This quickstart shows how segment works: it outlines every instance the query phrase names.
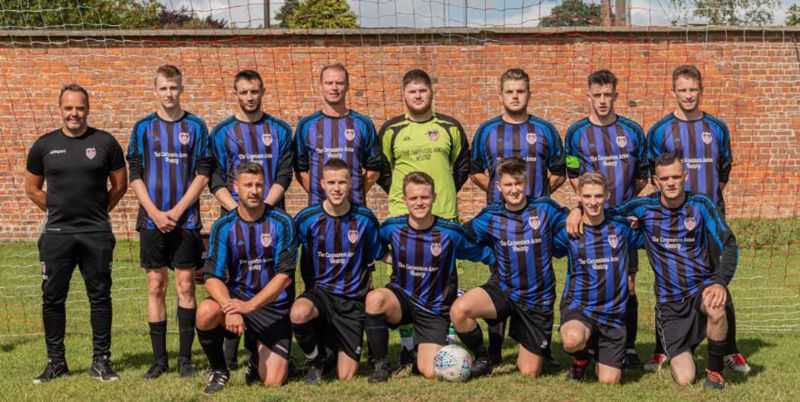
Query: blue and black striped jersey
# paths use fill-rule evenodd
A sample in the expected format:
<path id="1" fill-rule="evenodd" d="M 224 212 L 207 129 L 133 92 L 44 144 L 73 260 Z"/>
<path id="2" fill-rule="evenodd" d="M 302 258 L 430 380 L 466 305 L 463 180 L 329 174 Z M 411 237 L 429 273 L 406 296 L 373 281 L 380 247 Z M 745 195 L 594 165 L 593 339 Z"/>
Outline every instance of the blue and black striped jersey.
<path id="1" fill-rule="evenodd" d="M 584 224 L 584 235 L 579 238 L 569 238 L 564 229 L 558 233 L 557 243 L 566 243 L 568 247 L 568 271 L 561 302 L 562 308 L 579 311 L 602 324 L 620 327 L 624 324 L 628 294 L 628 267 L 631 262 L 630 255 L 643 246 L 641 236 L 638 231 L 631 229 L 626 219 L 607 215 L 604 222 L 596 226 Z"/>
<path id="2" fill-rule="evenodd" d="M 264 196 L 266 200 L 270 187 L 276 183 L 287 189 L 291 183 L 293 159 L 294 158 L 291 128 L 286 122 L 265 113 L 259 121 L 253 123 L 241 121 L 232 116 L 216 126 L 211 132 L 211 148 L 212 154 L 216 161 L 216 168 L 211 180 L 210 187 L 212 193 L 223 187 L 227 188 L 235 201 L 239 201 L 238 195 L 233 184 L 235 177 L 235 170 L 242 161 L 252 161 L 262 165 L 265 173 L 265 187 Z M 283 208 L 283 199 L 276 207 Z"/>
<path id="3" fill-rule="evenodd" d="M 295 171 L 300 172 L 308 172 L 310 181 L 309 205 L 318 204 L 326 198 L 324 190 L 321 186 L 322 170 L 325 163 L 330 159 L 336 158 L 344 160 L 351 167 L 352 185 L 351 202 L 366 205 L 365 170 L 381 171 L 381 161 L 380 146 L 373 122 L 366 116 L 353 111 L 342 117 L 330 117 L 319 111 L 299 120 L 294 139 L 295 155 Z"/>
<path id="4" fill-rule="evenodd" d="M 317 287 L 329 293 L 351 298 L 364 297 L 369 289 L 369 273 L 372 269 L 375 260 L 382 258 L 386 251 L 379 238 L 380 224 L 372 211 L 360 205 L 352 204 L 349 212 L 343 216 L 335 217 L 328 214 L 320 203 L 303 209 L 296 217 L 297 235 L 304 256 L 301 270 L 307 288 Z"/>
<path id="5" fill-rule="evenodd" d="M 543 313 L 552 313 L 555 297 L 555 277 L 552 265 L 552 257 L 563 257 L 566 253 L 566 245 L 555 243 L 558 232 L 564 231 L 567 214 L 556 202 L 547 197 L 535 199 L 530 198 L 526 207 L 519 211 L 509 211 L 501 201 L 485 207 L 475 218 L 465 224 L 466 232 L 480 245 L 491 247 L 496 255 L 496 267 L 492 271 L 492 278 L 509 297 L 513 301 L 533 308 Z"/>
<path id="6" fill-rule="evenodd" d="M 643 232 L 648 257 L 655 274 L 655 291 L 658 302 L 672 302 L 693 296 L 707 286 L 717 283 L 726 286 L 732 279 L 736 270 L 738 253 L 735 237 L 723 219 L 715 204 L 707 195 L 686 192 L 686 201 L 679 207 L 669 208 L 662 205 L 659 191 L 648 196 L 635 198 L 612 211 L 612 213 L 622 216 L 635 216 L 639 221 L 640 228 Z"/>
<path id="7" fill-rule="evenodd" d="M 497 180 L 496 171 L 497 164 L 501 159 L 513 156 L 521 157 L 527 164 L 528 187 L 525 192 L 529 197 L 537 198 L 550 195 L 548 171 L 552 174 L 563 176 L 565 167 L 565 157 L 560 136 L 552 124 L 531 114 L 527 122 L 520 124 L 507 123 L 499 116 L 485 122 L 477 130 L 472 143 L 472 154 L 470 164 L 470 174 L 488 172 L 490 182 L 487 194 L 487 204 L 503 201 L 501 196 L 495 185 Z"/>
<path id="8" fill-rule="evenodd" d="M 675 153 L 683 159 L 684 166 L 689 174 L 685 186 L 686 191 L 708 195 L 724 214 L 724 200 L 720 184 L 728 182 L 733 160 L 732 156 L 729 130 L 725 123 L 709 114 L 704 113 L 702 119 L 691 121 L 679 120 L 674 114 L 670 113 L 649 129 L 648 136 L 648 147 L 651 169 L 655 168 L 654 161 L 662 154 L 666 152 Z"/>
<path id="9" fill-rule="evenodd" d="M 605 206 L 614 207 L 634 197 L 635 180 L 648 178 L 650 174 L 644 132 L 638 124 L 622 116 L 618 116 L 614 123 L 604 126 L 595 125 L 587 118 L 575 123 L 568 129 L 565 141 L 567 174 L 571 178 L 576 178 L 586 172 L 599 172 L 608 179 L 611 196 Z"/>
<path id="10" fill-rule="evenodd" d="M 212 228 L 208 253 L 204 271 L 204 278 L 216 277 L 226 283 L 229 290 L 249 300 L 266 287 L 270 280 L 279 274 L 285 274 L 294 279 L 296 260 L 296 241 L 294 224 L 290 216 L 281 210 L 267 205 L 261 217 L 253 222 L 242 219 L 237 210 L 232 211 L 215 222 Z M 294 282 L 289 287 L 283 290 L 275 301 L 268 305 L 287 312 L 294 298 Z"/>
<path id="11" fill-rule="evenodd" d="M 407 215 L 387 219 L 382 223 L 380 231 L 381 242 L 386 246 L 391 248 L 392 258 L 392 272 L 389 286 L 400 290 L 406 294 L 415 305 L 434 314 L 447 314 L 457 295 L 458 285 L 458 276 L 456 266 L 456 259 L 463 259 L 492 265 L 495 260 L 490 248 L 478 246 L 471 241 L 462 227 L 456 223 L 437 217 L 433 225 L 425 230 L 415 230 L 409 226 Z"/>
<path id="12" fill-rule="evenodd" d="M 208 143 L 208 130 L 204 121 L 199 117 L 185 111 L 183 116 L 178 121 L 166 121 L 160 118 L 157 113 L 150 114 L 136 123 L 131 134 L 127 157 L 129 164 L 130 181 L 141 179 L 147 189 L 150 198 L 159 210 L 167 211 L 173 208 L 186 193 L 196 175 L 210 176 L 213 167 Z M 186 229 L 198 229 L 202 227 L 200 215 L 199 200 L 186 210 L 178 223 L 178 227 Z M 146 229 L 151 230 L 156 229 L 154 222 L 140 205 L 136 226 L 137 230 Z"/>

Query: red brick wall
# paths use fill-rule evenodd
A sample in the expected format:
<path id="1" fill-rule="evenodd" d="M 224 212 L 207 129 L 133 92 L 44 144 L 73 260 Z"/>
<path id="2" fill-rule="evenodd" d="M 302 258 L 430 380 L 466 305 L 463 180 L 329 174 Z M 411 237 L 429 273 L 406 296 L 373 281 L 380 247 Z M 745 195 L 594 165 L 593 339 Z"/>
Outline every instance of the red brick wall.
<path id="1" fill-rule="evenodd" d="M 126 148 L 131 128 L 138 118 L 153 111 L 152 72 L 162 63 L 176 63 L 185 73 L 184 107 L 206 119 L 210 128 L 234 112 L 236 106 L 231 92 L 233 75 L 242 68 L 260 70 L 266 84 L 265 110 L 294 124 L 321 105 L 316 86 L 319 66 L 337 60 L 347 64 L 351 74 L 350 107 L 372 117 L 377 126 L 403 110 L 399 92 L 401 74 L 412 67 L 426 68 L 436 80 L 435 109 L 460 119 L 470 137 L 481 122 L 502 112 L 497 94 L 499 76 L 506 68 L 523 67 L 532 77 L 531 112 L 553 122 L 563 135 L 570 123 L 586 116 L 585 77 L 597 68 L 611 68 L 620 78 L 618 112 L 639 122 L 646 129 L 675 107 L 669 93 L 671 70 L 680 63 L 695 63 L 705 75 L 704 109 L 726 121 L 731 131 L 735 163 L 726 195 L 732 217 L 793 217 L 797 215 L 800 160 L 796 144 L 800 135 L 800 54 L 793 38 L 799 31 L 627 29 L 610 30 L 438 31 L 352 31 L 343 33 L 319 32 L 307 35 L 245 31 L 136 33 L 132 32 L 60 33 L 11 33 L 0 38 L 0 220 L 0 240 L 29 240 L 36 237 L 43 216 L 23 194 L 25 154 L 37 136 L 59 126 L 55 101 L 61 84 L 75 81 L 89 88 L 92 95 L 90 125 L 111 131 Z M 113 213 L 114 226 L 121 238 L 132 234 L 137 207 L 132 192 Z M 484 195 L 470 183 L 459 194 L 461 217 L 469 218 L 483 206 Z M 305 205 L 305 195 L 295 183 L 288 193 L 288 208 L 292 214 Z M 218 206 L 207 193 L 202 197 L 206 224 L 210 226 Z M 374 189 L 369 205 L 385 216 L 385 194 Z M 566 184 L 554 197 L 571 206 L 571 191 Z"/>

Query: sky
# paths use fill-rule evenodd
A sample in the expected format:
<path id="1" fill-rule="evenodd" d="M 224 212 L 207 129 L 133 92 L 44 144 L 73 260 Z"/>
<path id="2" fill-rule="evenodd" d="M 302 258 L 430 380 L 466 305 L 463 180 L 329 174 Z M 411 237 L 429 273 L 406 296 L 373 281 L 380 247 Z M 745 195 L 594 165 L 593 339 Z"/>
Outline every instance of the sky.
<path id="1" fill-rule="evenodd" d="M 562 2 L 559 0 L 347 0 L 353 10 L 359 18 L 360 25 L 367 28 L 410 27 L 420 28 L 439 27 L 495 27 L 534 27 L 538 25 L 541 18 L 550 14 L 551 9 Z M 232 26 L 245 28 L 264 26 L 264 0 L 158 0 L 169 8 L 179 8 L 183 6 L 194 10 L 199 15 L 203 17 L 210 14 L 217 18 L 222 18 L 230 22 Z M 677 0 L 628 0 L 630 4 L 632 24 L 645 26 L 656 25 L 668 25 L 678 11 L 669 5 Z M 781 3 L 774 13 L 773 25 L 783 25 L 788 7 L 793 4 L 799 4 L 800 0 L 788 0 Z M 273 22 L 275 13 L 284 4 L 284 0 L 269 0 Z M 693 20 L 692 23 L 703 23 L 703 20 Z M 597 3 L 599 0 L 583 0 Z"/>

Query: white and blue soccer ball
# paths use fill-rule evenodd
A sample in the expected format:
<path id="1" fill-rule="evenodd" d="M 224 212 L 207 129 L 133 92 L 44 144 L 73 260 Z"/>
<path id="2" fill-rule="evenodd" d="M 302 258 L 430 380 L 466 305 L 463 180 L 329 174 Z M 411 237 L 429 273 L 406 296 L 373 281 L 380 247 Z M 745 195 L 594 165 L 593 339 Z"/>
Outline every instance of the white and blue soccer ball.
<path id="1" fill-rule="evenodd" d="M 435 355 L 433 363 L 435 373 L 438 379 L 453 382 L 463 382 L 468 380 L 472 364 L 472 358 L 469 352 L 464 348 L 455 344 L 445 346 Z"/>

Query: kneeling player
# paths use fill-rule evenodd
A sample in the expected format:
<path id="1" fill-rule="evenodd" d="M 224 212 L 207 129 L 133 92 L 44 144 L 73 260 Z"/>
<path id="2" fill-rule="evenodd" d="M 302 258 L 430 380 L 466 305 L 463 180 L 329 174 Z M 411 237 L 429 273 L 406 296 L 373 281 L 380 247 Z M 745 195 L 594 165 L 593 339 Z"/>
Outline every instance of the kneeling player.
<path id="1" fill-rule="evenodd" d="M 554 239 L 559 230 L 563 231 L 566 214 L 557 203 L 549 198 L 530 199 L 526 197 L 527 179 L 527 164 L 519 157 L 509 157 L 500 162 L 497 167 L 497 186 L 504 200 L 485 207 L 473 220 L 465 224 L 465 229 L 478 244 L 490 246 L 496 255 L 497 265 L 487 283 L 468 292 L 454 303 L 451 313 L 452 320 L 460 339 L 475 356 L 471 377 L 478 377 L 491 373 L 492 368 L 476 318 L 503 321 L 510 316 L 510 336 L 520 344 L 517 366 L 523 376 L 538 377 L 541 373 L 551 337 L 555 296 L 555 279 L 551 262 L 553 256 L 564 256 L 565 248 L 554 243 Z"/>
<path id="2" fill-rule="evenodd" d="M 620 383 L 625 356 L 626 336 L 625 319 L 627 300 L 629 296 L 627 275 L 631 252 L 640 248 L 641 239 L 638 233 L 630 228 L 627 220 L 605 215 L 604 206 L 610 195 L 607 179 L 601 173 L 589 172 L 580 176 L 577 185 L 578 196 L 583 208 L 584 235 L 579 238 L 567 238 L 566 230 L 561 230 L 557 242 L 567 242 L 569 261 L 567 278 L 561 302 L 561 318 L 560 333 L 564 350 L 573 356 L 572 366 L 567 378 L 581 381 L 589 359 L 589 339 L 596 341 L 595 358 L 597 362 L 597 375 L 600 383 L 615 384 Z"/>
<path id="3" fill-rule="evenodd" d="M 280 385 L 287 379 L 291 338 L 291 327 L 288 312 L 295 293 L 293 281 L 296 261 L 296 245 L 292 219 L 284 211 L 268 206 L 262 201 L 265 186 L 263 169 L 259 164 L 245 161 L 237 167 L 235 185 L 241 201 L 236 209 L 215 222 L 211 234 L 211 241 L 204 273 L 206 289 L 211 296 L 199 306 L 197 314 L 197 331 L 199 340 L 209 360 L 212 371 L 206 393 L 221 391 L 230 377 L 223 350 L 223 335 L 225 330 L 241 335 L 245 331 L 257 341 L 259 358 L 258 373 L 265 385 Z"/>
<path id="4" fill-rule="evenodd" d="M 370 271 L 375 259 L 382 257 L 385 252 L 379 240 L 379 224 L 373 212 L 363 206 L 351 204 L 349 200 L 352 190 L 352 179 L 349 166 L 342 159 L 334 158 L 324 163 L 320 185 L 326 195 L 323 202 L 304 209 L 296 216 L 297 234 L 304 256 L 301 271 L 308 290 L 295 301 L 292 307 L 290 317 L 297 342 L 309 361 L 306 383 L 316 385 L 322 383 L 322 372 L 325 355 L 325 344 L 338 346 L 338 375 L 340 380 L 351 379 L 357 371 L 361 353 L 364 322 L 365 297 L 370 287 Z"/>
<path id="5" fill-rule="evenodd" d="M 493 264 L 493 257 L 490 249 L 478 246 L 471 242 L 461 226 L 432 214 L 432 206 L 436 197 L 433 179 L 424 172 L 411 172 L 403 178 L 403 198 L 410 214 L 386 220 L 381 226 L 380 237 L 383 244 L 391 247 L 392 276 L 388 287 L 373 290 L 367 295 L 365 328 L 369 345 L 375 359 L 375 368 L 368 382 L 386 382 L 390 375 L 390 367 L 386 358 L 388 351 L 388 326 L 395 328 L 401 325 L 413 324 L 413 339 L 418 349 L 417 366 L 421 374 L 427 378 L 435 378 L 433 358 L 446 343 L 450 323 L 449 316 L 450 307 L 457 296 L 458 282 L 456 258 Z"/>

